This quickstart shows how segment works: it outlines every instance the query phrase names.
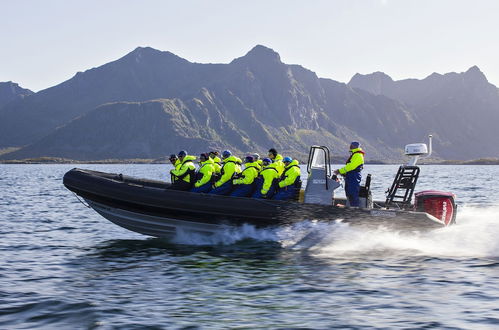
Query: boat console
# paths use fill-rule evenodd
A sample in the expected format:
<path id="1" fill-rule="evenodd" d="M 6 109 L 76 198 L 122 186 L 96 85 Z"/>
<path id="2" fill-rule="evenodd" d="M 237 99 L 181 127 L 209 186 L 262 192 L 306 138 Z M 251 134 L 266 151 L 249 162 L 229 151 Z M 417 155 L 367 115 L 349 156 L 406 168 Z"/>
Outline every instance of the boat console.
<path id="1" fill-rule="evenodd" d="M 307 170 L 308 176 L 307 185 L 304 192 L 304 197 L 303 201 L 306 203 L 328 205 L 336 205 L 337 203 L 345 206 L 349 206 L 348 201 L 344 199 L 335 199 L 335 190 L 341 186 L 341 181 L 337 176 L 332 174 L 329 148 L 325 146 L 311 146 L 307 164 Z M 367 174 L 365 185 L 361 187 L 359 194 L 361 208 L 373 208 L 372 194 L 370 190 L 371 175 Z"/>
<path id="2" fill-rule="evenodd" d="M 334 190 L 341 186 L 338 179 L 330 174 L 332 174 L 329 149 L 325 146 L 311 146 L 308 159 L 307 167 L 308 179 L 304 194 L 304 202 L 307 203 L 327 205 L 332 205 L 334 198 Z"/>

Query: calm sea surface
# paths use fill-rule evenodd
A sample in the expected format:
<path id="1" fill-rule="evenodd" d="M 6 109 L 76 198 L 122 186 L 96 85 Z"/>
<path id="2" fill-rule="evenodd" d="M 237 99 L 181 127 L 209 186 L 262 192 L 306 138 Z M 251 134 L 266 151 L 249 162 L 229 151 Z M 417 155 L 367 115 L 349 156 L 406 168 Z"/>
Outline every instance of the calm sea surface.
<path id="1" fill-rule="evenodd" d="M 354 230 L 344 225 L 302 223 L 293 227 L 274 230 L 256 230 L 250 227 L 209 238 L 185 234 L 170 241 L 146 237 L 118 227 L 82 205 L 62 184 L 62 176 L 74 165 L 0 165 L 0 329 L 205 329 L 238 328 L 253 329 L 298 328 L 324 329 L 337 328 L 412 328 L 499 329 L 499 166 L 423 166 L 417 190 L 436 189 L 455 192 L 458 196 L 459 211 L 456 226 L 426 233 L 405 236 L 394 232 Z M 169 168 L 165 165 L 79 165 L 79 167 L 167 181 Z M 372 188 L 376 199 L 383 199 L 398 166 L 367 165 L 364 172 L 373 174 Z"/>

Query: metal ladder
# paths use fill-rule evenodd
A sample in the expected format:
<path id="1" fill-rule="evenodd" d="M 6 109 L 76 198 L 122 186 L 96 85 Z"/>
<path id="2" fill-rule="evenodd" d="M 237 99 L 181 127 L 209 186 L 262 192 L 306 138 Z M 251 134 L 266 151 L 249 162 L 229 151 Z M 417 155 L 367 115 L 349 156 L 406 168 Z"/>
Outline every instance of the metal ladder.
<path id="1" fill-rule="evenodd" d="M 419 176 L 420 170 L 419 166 L 400 166 L 395 178 L 390 189 L 387 192 L 387 197 L 385 203 L 385 207 L 388 208 L 395 205 L 402 208 L 405 208 L 410 205 L 413 193 Z"/>

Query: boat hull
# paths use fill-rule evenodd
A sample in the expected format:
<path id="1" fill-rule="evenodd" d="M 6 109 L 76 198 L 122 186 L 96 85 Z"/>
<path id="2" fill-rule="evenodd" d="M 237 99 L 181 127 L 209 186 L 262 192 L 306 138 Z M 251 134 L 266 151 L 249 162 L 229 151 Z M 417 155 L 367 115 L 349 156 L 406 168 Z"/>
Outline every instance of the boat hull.
<path id="1" fill-rule="evenodd" d="M 145 235 L 156 237 L 172 237 L 176 235 L 179 230 L 184 230 L 206 235 L 210 235 L 222 229 L 222 226 L 216 224 L 202 223 L 195 221 L 190 221 L 164 217 L 154 216 L 125 210 L 118 208 L 110 207 L 90 200 L 86 200 L 89 206 L 102 216 L 117 225 L 129 230 Z"/>
<path id="2" fill-rule="evenodd" d="M 355 226 L 372 227 L 384 227 L 404 231 L 424 230 L 444 227 L 445 223 L 426 213 L 397 210 L 344 208 L 327 205 L 310 204 L 291 201 L 279 201 L 238 197 L 223 196 L 172 190 L 168 183 L 134 178 L 116 174 L 77 169 L 73 169 L 64 175 L 64 185 L 70 190 L 85 199 L 92 208 L 105 218 L 126 229 L 146 235 L 157 237 L 170 237 L 180 230 L 186 230 L 209 234 L 228 226 L 236 227 L 248 224 L 258 227 L 266 227 L 283 226 L 306 220 L 330 222 L 335 221 L 345 222 Z"/>

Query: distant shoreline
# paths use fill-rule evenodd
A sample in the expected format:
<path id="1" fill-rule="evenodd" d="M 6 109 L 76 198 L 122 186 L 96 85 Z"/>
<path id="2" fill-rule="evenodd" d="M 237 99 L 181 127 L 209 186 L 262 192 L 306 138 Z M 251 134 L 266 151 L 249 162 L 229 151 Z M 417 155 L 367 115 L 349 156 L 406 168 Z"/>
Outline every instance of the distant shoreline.
<path id="1" fill-rule="evenodd" d="M 95 160 L 86 160 L 86 161 L 61 158 L 47 157 L 41 157 L 39 158 L 34 158 L 18 160 L 0 160 L 0 164 L 169 164 L 170 162 L 166 158 L 154 159 L 117 159 Z M 429 162 L 423 162 L 419 165 L 499 165 L 499 159 L 476 159 L 474 160 L 448 160 Z M 402 163 L 402 161 L 395 161 L 391 162 L 385 161 L 372 160 L 365 163 L 368 165 L 398 165 Z M 339 160 L 334 157 L 333 159 L 333 163 L 340 164 L 344 162 L 344 160 Z M 306 162 L 299 162 L 303 164 Z"/>

